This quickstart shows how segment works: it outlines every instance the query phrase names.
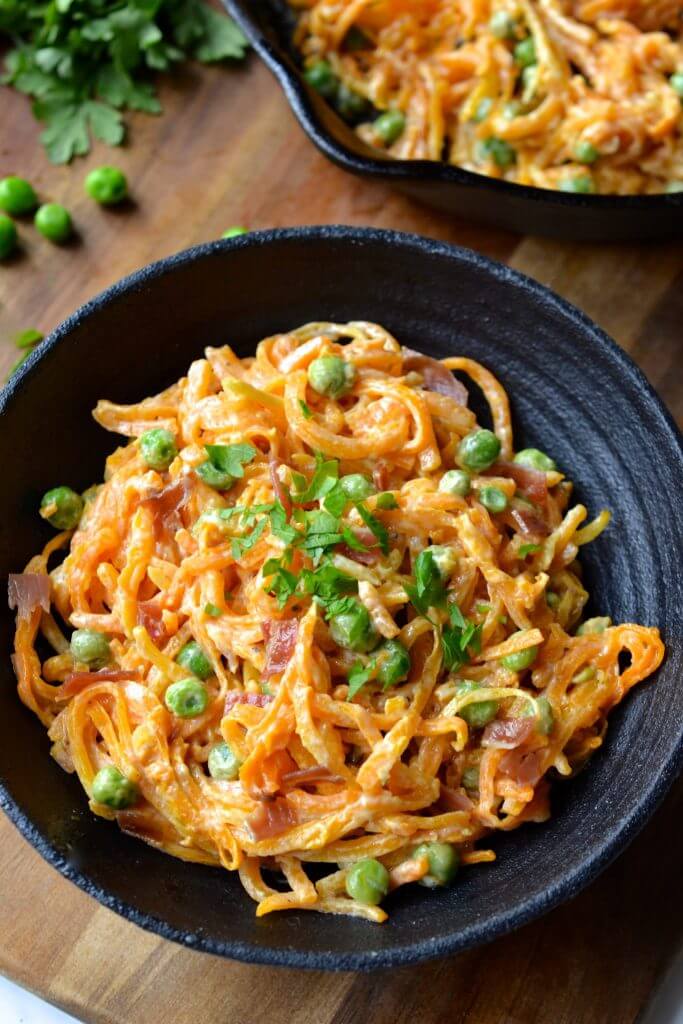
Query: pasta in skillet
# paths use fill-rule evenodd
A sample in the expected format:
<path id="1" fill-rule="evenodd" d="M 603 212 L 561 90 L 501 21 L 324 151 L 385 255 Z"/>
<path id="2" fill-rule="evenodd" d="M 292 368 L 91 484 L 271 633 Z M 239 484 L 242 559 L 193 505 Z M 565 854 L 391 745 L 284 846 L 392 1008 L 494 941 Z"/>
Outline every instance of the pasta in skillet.
<path id="1" fill-rule="evenodd" d="M 305 61 L 305 76 L 354 126 L 365 141 L 399 159 L 443 160 L 472 171 L 516 183 L 577 193 L 641 194 L 683 190 L 683 7 L 669 0 L 402 0 L 289 0 L 299 16 L 295 39 Z"/>
<path id="2" fill-rule="evenodd" d="M 108 458 L 103 482 L 80 495 L 65 486 L 47 492 L 40 513 L 60 531 L 9 585 L 10 604 L 18 610 L 14 660 L 20 697 L 49 730 L 53 755 L 63 769 L 77 772 L 95 813 L 116 820 L 123 830 L 176 857 L 237 871 L 259 914 L 296 908 L 385 920 L 385 895 L 404 884 L 447 885 L 462 867 L 495 859 L 484 837 L 549 817 L 550 776 L 571 776 L 602 743 L 608 711 L 659 666 L 665 651 L 657 629 L 582 616 L 587 599 L 577 555 L 610 521 L 605 510 L 589 523 L 584 505 L 570 505 L 571 485 L 550 457 L 535 447 L 514 452 L 507 393 L 487 369 L 464 356 L 437 361 L 407 348 L 373 322 L 315 323 L 261 341 L 253 358 L 239 359 L 229 347 L 210 348 L 175 385 L 130 407 L 99 401 L 94 414 L 100 425 L 129 439 Z M 456 371 L 480 386 L 491 408 L 493 432 L 478 425 Z"/>

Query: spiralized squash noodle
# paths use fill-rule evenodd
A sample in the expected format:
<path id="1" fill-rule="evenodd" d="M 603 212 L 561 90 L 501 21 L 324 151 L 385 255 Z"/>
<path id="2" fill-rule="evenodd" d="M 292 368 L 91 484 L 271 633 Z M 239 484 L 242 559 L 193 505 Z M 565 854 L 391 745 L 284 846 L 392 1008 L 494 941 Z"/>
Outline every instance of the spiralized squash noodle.
<path id="1" fill-rule="evenodd" d="M 521 184 L 551 189 L 618 194 L 648 194 L 683 188 L 683 20 L 682 5 L 674 0 L 355 0 L 289 0 L 299 17 L 294 39 L 308 67 L 325 59 L 339 80 L 359 98 L 352 109 L 357 132 L 368 143 L 399 159 L 444 161 L 475 172 Z M 373 126 L 376 115 L 388 111 L 401 112 L 406 125 L 397 137 L 383 137 Z"/>
<path id="2" fill-rule="evenodd" d="M 94 813 L 117 819 L 121 828 L 173 856 L 237 872 L 259 915 L 298 908 L 384 921 L 387 912 L 347 895 L 346 875 L 358 860 L 376 858 L 387 868 L 390 889 L 422 879 L 429 859 L 412 853 L 420 842 L 452 844 L 466 867 L 495 859 L 483 837 L 549 816 L 549 772 L 570 775 L 602 744 L 609 710 L 658 667 L 665 651 L 657 629 L 628 624 L 576 634 L 586 600 L 576 551 L 605 527 L 608 515 L 582 527 L 588 511 L 570 503 L 571 486 L 559 470 L 524 473 L 514 458 L 508 399 L 492 374 L 467 358 L 421 364 L 379 325 L 314 323 L 261 341 L 253 358 L 238 359 L 229 347 L 208 350 L 172 388 L 129 407 L 100 401 L 94 413 L 97 422 L 130 440 L 107 459 L 103 484 L 89 490 L 78 529 L 58 534 L 10 585 L 18 610 L 14 660 L 20 697 L 48 729 L 57 763 L 78 775 Z M 470 375 L 484 390 L 501 445 L 500 460 L 478 475 L 467 498 L 438 487 L 457 464 L 460 441 L 478 427 L 458 385 L 448 394 L 427 390 L 428 381 L 443 381 L 443 367 Z M 401 642 L 411 667 L 394 685 L 380 685 L 376 673 L 380 647 L 360 655 L 336 643 L 330 631 L 329 600 L 300 584 L 332 572 L 344 599 L 364 603 L 379 642 Z M 191 639 L 199 644 L 210 662 L 207 708 L 195 717 L 178 718 L 165 704 L 166 689 L 189 675 L 176 657 Z M 253 445 L 233 486 L 220 492 L 197 473 L 212 445 Z M 319 393 L 308 383 L 307 368 L 320 355 L 342 356 L 357 371 L 351 390 L 338 400 Z M 420 609 L 414 590 L 417 559 L 433 544 L 451 553 L 432 607 Z M 93 671 L 73 660 L 65 626 L 102 631 L 111 641 L 111 662 Z M 118 811 L 93 799 L 93 780 L 100 769 L 114 765 L 137 787 L 138 801 Z M 380 492 L 336 507 L 325 534 L 312 529 L 340 480 L 351 473 L 378 479 Z M 141 451 L 139 436 L 159 424 L 175 434 L 178 454 L 164 472 L 148 468 Z M 206 767 L 211 749 L 224 741 L 242 765 L 234 779 L 213 778 Z M 482 488 L 493 485 L 508 496 L 508 507 L 498 514 L 486 510 Z M 532 513 L 539 535 L 532 543 L 509 511 L 515 507 Z M 485 698 L 495 710 L 484 728 L 470 713 Z M 531 667 L 514 671 L 502 661 L 537 651 Z M 290 590 L 278 595 L 273 585 L 279 567 L 289 572 Z M 349 682 L 365 669 L 368 677 L 351 695 Z M 41 658 L 45 642 L 55 653 Z"/>

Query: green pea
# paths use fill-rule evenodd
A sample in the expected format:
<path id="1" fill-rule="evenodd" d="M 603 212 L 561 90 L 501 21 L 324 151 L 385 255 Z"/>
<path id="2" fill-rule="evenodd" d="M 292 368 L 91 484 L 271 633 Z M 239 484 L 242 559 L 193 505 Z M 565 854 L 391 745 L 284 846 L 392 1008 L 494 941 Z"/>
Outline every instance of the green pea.
<path id="1" fill-rule="evenodd" d="M 228 239 L 238 237 L 244 235 L 248 233 L 248 229 L 244 227 L 240 226 L 233 226 L 224 231 L 221 236 L 224 239 Z"/>
<path id="2" fill-rule="evenodd" d="M 312 361 L 308 368 L 308 381 L 311 387 L 317 392 L 336 399 L 346 394 L 352 389 L 356 376 L 356 370 L 353 364 L 338 356 L 321 356 Z"/>
<path id="3" fill-rule="evenodd" d="M 558 594 L 554 592 L 547 591 L 545 596 L 547 605 L 553 609 L 557 608 L 560 602 L 560 598 Z"/>
<path id="4" fill-rule="evenodd" d="M 401 643 L 394 639 L 388 639 L 378 649 L 377 654 L 379 667 L 376 678 L 384 689 L 406 679 L 411 667 L 411 661 L 409 653 Z"/>
<path id="5" fill-rule="evenodd" d="M 487 469 L 495 462 L 500 453 L 501 445 L 500 441 L 494 433 L 487 429 L 480 429 L 472 432 L 464 437 L 460 443 L 458 450 L 459 461 L 468 469 L 477 472 Z"/>
<path id="6" fill-rule="evenodd" d="M 339 80 L 334 73 L 330 64 L 325 60 L 320 60 L 306 67 L 304 73 L 304 77 L 308 84 L 324 97 L 330 99 L 334 97 L 337 91 L 339 84 Z"/>
<path id="7" fill-rule="evenodd" d="M 163 471 L 167 469 L 176 457 L 178 453 L 174 435 L 168 430 L 161 428 L 156 428 L 145 432 L 140 437 L 140 449 L 143 460 L 151 468 L 158 471 Z"/>
<path id="8" fill-rule="evenodd" d="M 535 64 L 537 60 L 536 48 L 533 36 L 529 36 L 516 44 L 513 51 L 514 60 L 520 67 L 525 68 Z"/>
<path id="9" fill-rule="evenodd" d="M 467 496 L 471 489 L 471 480 L 469 474 L 461 470 L 449 470 L 443 476 L 439 484 L 438 490 L 441 492 L 456 495 L 463 497 Z"/>
<path id="10" fill-rule="evenodd" d="M 583 140 L 578 142 L 574 148 L 574 157 L 578 162 L 586 164 L 592 164 L 599 158 L 600 153 L 595 145 L 588 141 Z"/>
<path id="11" fill-rule="evenodd" d="M 356 473 L 341 477 L 340 485 L 343 492 L 350 501 L 362 501 L 371 495 L 376 494 L 376 489 L 374 485 L 368 478 L 361 474 Z"/>
<path id="12" fill-rule="evenodd" d="M 101 668 L 111 660 L 111 653 L 109 640 L 105 634 L 94 630 L 86 629 L 77 629 L 72 634 L 70 642 L 71 653 L 76 662 L 87 664 L 93 668 Z"/>
<path id="13" fill-rule="evenodd" d="M 369 110 L 369 104 L 366 98 L 357 92 L 351 89 L 343 83 L 341 83 L 337 92 L 335 103 L 337 110 L 344 119 L 351 121 L 359 120 L 367 114 Z"/>
<path id="14" fill-rule="evenodd" d="M 14 251 L 17 245 L 18 236 L 16 227 L 11 218 L 3 214 L 0 214 L 0 261 L 8 258 Z"/>
<path id="15" fill-rule="evenodd" d="M 342 613 L 332 618 L 329 624 L 329 629 L 333 640 L 338 646 L 361 653 L 368 652 L 376 646 L 378 641 L 378 635 L 373 625 L 367 609 L 359 602 L 355 602 L 353 610 Z"/>
<path id="16" fill-rule="evenodd" d="M 139 792 L 137 786 L 130 780 L 126 778 L 119 769 L 111 765 L 99 770 L 93 779 L 92 788 L 93 799 L 98 803 L 116 810 L 122 810 L 135 804 L 139 798 Z"/>
<path id="17" fill-rule="evenodd" d="M 489 22 L 489 28 L 492 35 L 496 38 L 502 40 L 512 40 L 515 36 L 516 23 L 514 18 L 506 11 L 498 10 L 492 16 Z"/>
<path id="18" fill-rule="evenodd" d="M 529 448 L 519 451 L 514 457 L 513 462 L 529 468 L 545 472 L 555 471 L 557 467 L 555 461 L 539 449 L 535 448 Z"/>
<path id="19" fill-rule="evenodd" d="M 375 506 L 377 509 L 386 510 L 393 510 L 399 507 L 397 500 L 392 492 L 387 491 L 379 494 L 376 499 Z"/>
<path id="20" fill-rule="evenodd" d="M 508 500 L 504 492 L 499 488 L 492 486 L 486 486 L 479 489 L 478 494 L 479 502 L 489 511 L 495 514 L 501 513 L 507 508 Z"/>
<path id="21" fill-rule="evenodd" d="M 389 875 L 387 869 L 376 859 L 369 858 L 358 861 L 350 868 L 346 876 L 345 885 L 347 893 L 353 900 L 369 905 L 378 905 L 387 894 L 389 887 Z"/>
<path id="22" fill-rule="evenodd" d="M 552 706 L 546 697 L 537 697 L 538 715 L 537 730 L 543 735 L 549 735 L 553 729 L 554 721 L 554 715 Z"/>
<path id="23" fill-rule="evenodd" d="M 52 489 L 45 493 L 41 501 L 40 510 L 46 510 L 52 506 L 52 510 L 45 517 L 50 524 L 59 530 L 72 530 L 78 525 L 84 506 L 83 498 L 70 488 L 65 486 L 61 486 Z"/>
<path id="24" fill-rule="evenodd" d="M 218 469 L 209 459 L 196 468 L 196 473 L 207 485 L 219 490 L 227 490 L 233 485 L 235 478 L 227 472 Z"/>
<path id="25" fill-rule="evenodd" d="M 505 169 L 515 164 L 517 159 L 517 155 L 515 149 L 505 140 L 492 136 L 480 143 L 477 150 L 479 158 L 484 161 L 492 160 L 500 169 Z"/>
<path id="26" fill-rule="evenodd" d="M 0 181 L 0 209 L 13 216 L 22 216 L 34 210 L 38 202 L 36 194 L 30 183 L 24 179 L 16 176 L 8 176 Z"/>
<path id="27" fill-rule="evenodd" d="M 34 218 L 35 228 L 47 239 L 56 244 L 64 244 L 72 234 L 72 222 L 70 214 L 62 205 L 55 203 L 49 203 L 39 207 Z"/>
<path id="28" fill-rule="evenodd" d="M 674 194 L 683 192 L 683 181 L 673 181 L 667 184 L 666 193 L 670 194 Z"/>
<path id="29" fill-rule="evenodd" d="M 443 580 L 448 579 L 454 571 L 458 563 L 458 556 L 454 549 L 450 547 L 439 545 L 432 545 L 422 551 L 416 561 L 416 574 L 418 569 L 417 562 L 421 556 L 428 552 L 431 556 L 434 564 L 438 570 Z"/>
<path id="30" fill-rule="evenodd" d="M 207 679 L 214 671 L 212 664 L 204 651 L 196 641 L 192 640 L 183 647 L 176 658 L 176 662 L 182 667 L 186 669 L 201 680 Z"/>
<path id="31" fill-rule="evenodd" d="M 87 194 L 100 205 L 115 205 L 121 202 L 128 196 L 128 184 L 125 174 L 118 168 L 111 166 L 101 166 L 90 171 L 85 180 L 84 186 Z"/>
<path id="32" fill-rule="evenodd" d="M 602 617 L 594 617 L 581 624 L 576 631 L 576 635 L 598 634 L 602 633 L 613 624 L 611 618 L 607 616 Z"/>
<path id="33" fill-rule="evenodd" d="M 489 96 L 481 99 L 478 103 L 471 121 L 475 123 L 482 123 L 489 115 L 493 106 L 493 101 Z"/>
<path id="34" fill-rule="evenodd" d="M 413 858 L 426 857 L 429 864 L 429 873 L 420 880 L 420 884 L 431 888 L 449 885 L 455 880 L 460 863 L 460 856 L 458 851 L 452 844 L 437 842 L 431 842 L 418 845 L 412 854 Z"/>
<path id="35" fill-rule="evenodd" d="M 388 145 L 393 144 L 402 134 L 405 128 L 405 116 L 400 110 L 388 110 L 380 114 L 373 124 L 373 128 L 374 132 L 380 140 Z"/>
<path id="36" fill-rule="evenodd" d="M 565 178 L 560 181 L 559 186 L 560 191 L 567 193 L 580 194 L 591 194 L 595 192 L 595 187 L 592 178 L 588 175 L 582 175 L 580 176 L 574 176 Z"/>
<path id="37" fill-rule="evenodd" d="M 520 672 L 531 666 L 534 662 L 538 654 L 538 646 L 532 646 L 501 658 L 500 662 L 502 666 L 511 671 Z"/>
<path id="38" fill-rule="evenodd" d="M 671 86 L 681 99 L 683 100 L 683 72 L 677 72 L 670 76 L 669 82 Z"/>
<path id="39" fill-rule="evenodd" d="M 461 781 L 464 788 L 468 791 L 478 791 L 479 787 L 480 770 L 478 765 L 469 765 L 463 771 Z"/>
<path id="40" fill-rule="evenodd" d="M 471 728 L 478 729 L 483 727 L 496 717 L 499 707 L 497 700 L 484 700 L 470 703 L 461 708 L 457 713 L 459 717 L 463 718 Z M 471 680 L 465 680 L 456 686 L 455 694 L 458 698 L 482 688 L 481 683 Z"/>
<path id="41" fill-rule="evenodd" d="M 205 711 L 208 704 L 208 694 L 204 684 L 194 677 L 190 677 L 173 683 L 167 688 L 164 699 L 167 709 L 177 716 L 183 718 L 189 718 L 199 716 Z"/>
<path id="42" fill-rule="evenodd" d="M 209 753 L 208 760 L 208 769 L 212 778 L 222 780 L 234 780 L 238 778 L 241 766 L 241 762 L 228 743 L 222 742 L 212 747 Z"/>

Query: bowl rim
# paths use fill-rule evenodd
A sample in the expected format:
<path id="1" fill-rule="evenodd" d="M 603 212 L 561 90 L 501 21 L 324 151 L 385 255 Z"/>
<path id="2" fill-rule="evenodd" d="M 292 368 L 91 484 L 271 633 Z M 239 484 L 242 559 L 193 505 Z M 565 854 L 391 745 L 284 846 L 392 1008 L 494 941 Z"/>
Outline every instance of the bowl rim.
<path id="1" fill-rule="evenodd" d="M 239 940 L 223 941 L 174 927 L 165 920 L 144 911 L 111 893 L 69 862 L 41 832 L 15 800 L 0 777 L 0 807 L 23 836 L 50 865 L 100 903 L 143 929 L 198 951 L 254 964 L 333 971 L 365 971 L 411 964 L 453 954 L 507 934 L 571 898 L 598 876 L 632 841 L 658 807 L 683 766 L 683 724 L 678 739 L 640 799 L 613 833 L 604 837 L 600 846 L 586 859 L 577 862 L 550 888 L 529 898 L 513 909 L 503 909 L 461 931 L 380 950 L 342 954 L 331 951 L 300 950 L 262 946 Z M 467 264 L 526 293 L 575 323 L 584 335 L 612 356 L 621 372 L 643 395 L 678 448 L 683 471 L 683 435 L 653 387 L 628 354 L 583 312 L 545 286 L 518 271 L 471 250 L 418 235 L 389 230 L 338 225 L 323 225 L 253 231 L 239 237 L 200 244 L 141 267 L 96 295 L 67 318 L 40 343 L 0 392 L 0 419 L 13 401 L 19 401 L 23 382 L 37 371 L 46 354 L 66 339 L 74 328 L 105 310 L 118 297 L 147 287 L 157 278 L 222 253 L 279 244 L 306 242 L 389 245 L 410 252 L 448 260 L 456 266 Z"/>
<path id="2" fill-rule="evenodd" d="M 683 211 L 683 192 L 648 195 L 588 194 L 573 194 L 500 180 L 443 162 L 428 160 L 406 160 L 372 155 L 370 147 L 366 155 L 355 153 L 334 137 L 317 114 L 312 91 L 284 49 L 273 45 L 261 30 L 251 10 L 253 0 L 222 0 L 224 5 L 246 35 L 254 49 L 273 73 L 283 90 L 291 108 L 302 128 L 322 153 L 339 166 L 352 173 L 385 181 L 393 185 L 424 182 L 464 186 L 510 199 L 514 198 L 530 203 L 550 203 L 561 207 L 606 212 L 613 210 L 644 214 L 665 211 Z M 335 109 L 328 105 L 333 114 Z"/>

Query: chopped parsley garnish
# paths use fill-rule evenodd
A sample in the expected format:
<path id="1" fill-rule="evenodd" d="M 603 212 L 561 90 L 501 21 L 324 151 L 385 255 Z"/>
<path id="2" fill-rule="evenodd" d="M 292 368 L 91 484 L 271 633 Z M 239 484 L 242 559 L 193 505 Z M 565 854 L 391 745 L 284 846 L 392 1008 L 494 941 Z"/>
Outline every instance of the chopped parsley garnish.
<path id="1" fill-rule="evenodd" d="M 312 418 L 312 412 L 307 404 L 303 399 L 299 399 L 299 405 L 302 413 L 305 419 L 309 419 Z"/>
<path id="2" fill-rule="evenodd" d="M 446 590 L 443 578 L 432 553 L 429 549 L 424 549 L 416 558 L 414 570 L 415 584 L 406 584 L 405 589 L 412 604 L 421 615 L 426 615 L 430 607 L 443 607 L 446 602 Z"/>
<path id="3" fill-rule="evenodd" d="M 299 489 L 292 496 L 296 504 L 304 505 L 323 498 L 335 488 L 339 474 L 339 464 L 337 460 L 325 460 L 317 454 L 316 459 L 316 468 L 313 476 L 307 487 L 303 490 Z M 297 484 L 303 479 L 299 473 L 294 478 Z"/>
<path id="4" fill-rule="evenodd" d="M 518 554 L 520 558 L 524 558 L 530 554 L 534 554 L 541 550 L 541 545 L 536 543 L 527 543 L 521 545 L 518 550 Z"/>
<path id="5" fill-rule="evenodd" d="M 360 551 L 364 552 L 368 550 L 367 546 L 361 542 L 351 528 L 347 526 L 342 526 L 341 529 L 344 542 L 350 550 Z"/>
<path id="6" fill-rule="evenodd" d="M 215 618 L 222 616 L 222 609 L 216 605 L 209 602 L 204 607 L 204 611 L 206 615 Z"/>
<path id="7" fill-rule="evenodd" d="M 335 485 L 324 498 L 322 503 L 324 508 L 334 516 L 341 517 L 349 501 L 348 497 L 343 490 L 338 480 Z"/>
<path id="8" fill-rule="evenodd" d="M 394 510 L 399 508 L 399 505 L 395 497 L 391 492 L 387 491 L 388 492 L 382 492 L 376 496 L 376 508 L 383 510 Z"/>
<path id="9" fill-rule="evenodd" d="M 235 478 L 241 478 L 245 475 L 243 465 L 252 461 L 257 453 L 257 449 L 249 443 L 240 443 L 227 445 L 209 445 L 205 446 L 209 460 L 215 468 Z"/>
<path id="10" fill-rule="evenodd" d="M 270 559 L 263 565 L 263 576 L 268 578 L 264 590 L 276 598 L 280 610 L 284 607 L 291 596 L 296 592 L 298 580 L 294 574 L 283 566 L 281 560 L 275 559 Z"/>
<path id="11" fill-rule="evenodd" d="M 441 640 L 444 664 L 449 671 L 456 671 L 470 660 L 469 651 L 470 647 L 476 654 L 480 651 L 482 626 L 474 623 L 463 616 L 457 604 L 451 603 L 449 609 L 450 625 L 443 628 Z"/>
<path id="12" fill-rule="evenodd" d="M 377 658 L 372 658 L 365 666 L 361 660 L 354 663 L 351 667 L 348 674 L 348 700 L 352 699 L 360 690 L 373 676 L 376 671 L 377 665 Z"/>
<path id="13" fill-rule="evenodd" d="M 339 570 L 330 562 L 326 561 L 315 570 L 304 569 L 301 574 L 301 583 L 303 592 L 313 596 L 317 603 L 326 607 L 339 600 L 344 595 L 357 593 L 358 587 L 357 580 Z"/>
<path id="14" fill-rule="evenodd" d="M 389 554 L 389 535 L 386 528 L 367 508 L 363 503 L 359 502 L 354 505 L 365 524 L 366 524 L 377 539 L 381 550 L 384 555 Z"/>
<path id="15" fill-rule="evenodd" d="M 243 536 L 231 539 L 231 551 L 234 559 L 239 560 L 245 552 L 253 548 L 264 532 L 268 521 L 264 516 L 256 525 L 251 532 Z"/>

